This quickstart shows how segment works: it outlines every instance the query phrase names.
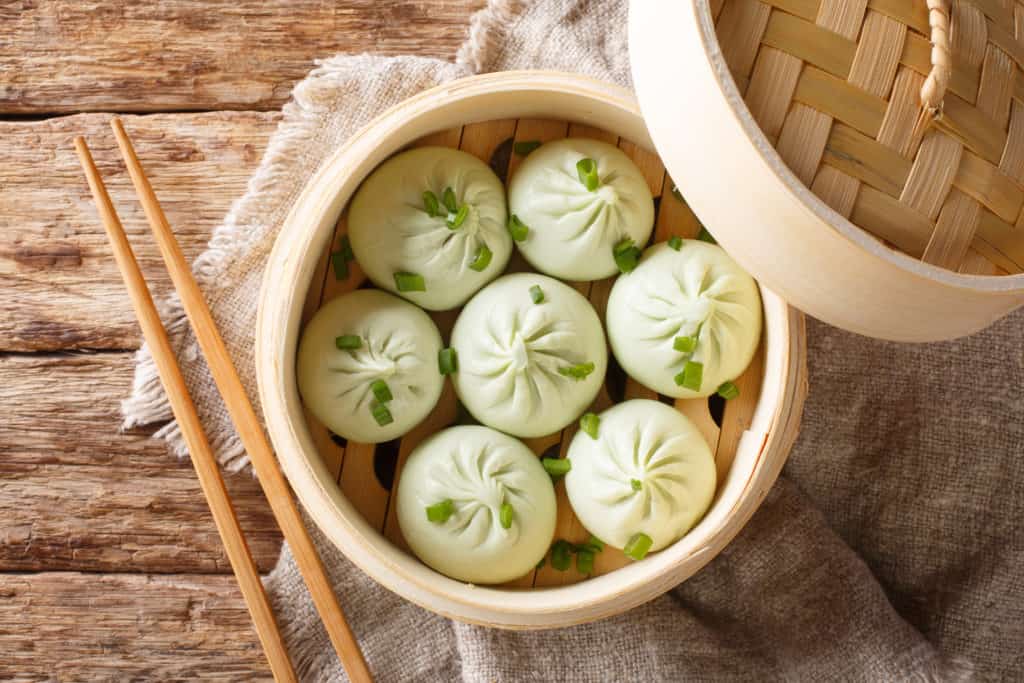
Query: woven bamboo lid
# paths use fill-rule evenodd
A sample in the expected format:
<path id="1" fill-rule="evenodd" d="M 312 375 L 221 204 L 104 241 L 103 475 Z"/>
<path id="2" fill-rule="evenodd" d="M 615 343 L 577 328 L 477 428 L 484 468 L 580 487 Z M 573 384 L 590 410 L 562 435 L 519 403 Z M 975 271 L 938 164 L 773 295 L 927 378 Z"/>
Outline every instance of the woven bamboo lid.
<path id="1" fill-rule="evenodd" d="M 1024 26 L 1024 0 L 696 0 L 689 3 L 658 3 L 636 0 L 631 7 L 631 53 L 637 90 L 652 137 L 684 195 L 707 227 L 753 274 L 801 308 L 831 323 L 873 336 L 907 340 L 940 339 L 974 332 L 1024 302 Z"/>

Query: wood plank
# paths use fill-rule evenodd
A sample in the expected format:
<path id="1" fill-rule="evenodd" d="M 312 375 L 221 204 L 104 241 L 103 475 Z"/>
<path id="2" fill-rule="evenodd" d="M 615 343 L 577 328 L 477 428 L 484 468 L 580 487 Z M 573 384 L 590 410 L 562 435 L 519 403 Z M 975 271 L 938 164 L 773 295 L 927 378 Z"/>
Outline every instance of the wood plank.
<path id="1" fill-rule="evenodd" d="M 34 122 L 0 122 L 0 291 L 0 351 L 91 349 L 135 349 L 141 341 L 136 322 L 72 145 L 74 135 L 88 136 L 89 143 L 155 297 L 171 292 L 169 279 L 110 132 L 107 114 L 73 116 Z M 204 249 L 213 228 L 220 222 L 234 200 L 241 196 L 280 115 L 245 112 L 126 117 L 125 123 L 187 258 L 192 259 Z"/>
<path id="2" fill-rule="evenodd" d="M 451 60 L 466 37 L 470 15 L 484 4 L 484 0 L 420 0 L 414 3 L 382 3 L 375 0 L 349 0 L 341 6 L 316 0 L 216 0 L 198 3 L 191 0 L 168 0 L 158 3 L 84 3 L 77 0 L 43 0 L 27 3 L 0 3 L 0 21 L 5 38 L 0 44 L 0 113 L 50 113 L 84 111 L 143 111 L 229 109 L 275 110 L 288 99 L 294 83 L 314 67 L 314 61 L 341 53 L 414 54 Z"/>
<path id="3" fill-rule="evenodd" d="M 133 361 L 130 353 L 0 355 L 0 484 L 0 571 L 69 569 L 87 571 L 164 573 L 169 572 L 227 573 L 231 570 L 191 465 L 168 454 L 165 444 L 142 432 L 120 433 L 119 403 L 131 387 Z M 257 483 L 247 472 L 224 477 L 258 566 L 266 572 L 275 564 L 282 540 Z"/>
<path id="4" fill-rule="evenodd" d="M 0 675 L 0 679 L 13 681 L 142 680 L 176 681 L 206 679 L 260 681 L 272 680 L 237 586 L 231 576 L 139 575 L 107 575 L 51 572 L 31 575 L 0 575 Z"/>

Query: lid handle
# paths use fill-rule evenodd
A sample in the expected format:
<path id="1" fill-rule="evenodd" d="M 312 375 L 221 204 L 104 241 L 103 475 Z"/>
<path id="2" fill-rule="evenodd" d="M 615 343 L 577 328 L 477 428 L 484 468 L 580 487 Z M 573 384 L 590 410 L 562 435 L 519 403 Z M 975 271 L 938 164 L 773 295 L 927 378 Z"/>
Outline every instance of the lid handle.
<path id="1" fill-rule="evenodd" d="M 950 4 L 949 0 L 926 0 L 929 13 L 932 47 L 930 57 L 932 68 L 921 89 L 920 94 L 922 108 L 917 125 L 917 133 L 921 132 L 933 121 L 941 117 L 944 98 L 952 72 Z"/>

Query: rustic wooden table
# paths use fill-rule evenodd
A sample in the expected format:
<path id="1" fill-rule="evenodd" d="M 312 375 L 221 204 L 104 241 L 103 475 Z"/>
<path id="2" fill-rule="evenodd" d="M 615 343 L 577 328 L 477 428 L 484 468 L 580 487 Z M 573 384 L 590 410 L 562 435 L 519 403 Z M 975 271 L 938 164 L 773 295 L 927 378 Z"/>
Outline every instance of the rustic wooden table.
<path id="1" fill-rule="evenodd" d="M 55 0 L 0 0 L 0 680 L 264 679 L 270 676 L 190 463 L 176 461 L 147 430 L 120 432 L 119 401 L 128 394 L 140 335 L 71 145 L 74 135 L 86 135 L 155 294 L 167 293 L 171 287 L 110 134 L 107 112 L 135 112 L 129 123 L 135 143 L 188 257 L 195 258 L 255 167 L 294 82 L 312 67 L 314 59 L 341 52 L 410 53 L 451 59 L 465 36 L 469 17 L 483 0 L 335 0 L 162 0 L 158 2 Z M 227 480 L 259 567 L 265 572 L 273 566 L 282 541 L 256 484 L 247 473 Z"/>

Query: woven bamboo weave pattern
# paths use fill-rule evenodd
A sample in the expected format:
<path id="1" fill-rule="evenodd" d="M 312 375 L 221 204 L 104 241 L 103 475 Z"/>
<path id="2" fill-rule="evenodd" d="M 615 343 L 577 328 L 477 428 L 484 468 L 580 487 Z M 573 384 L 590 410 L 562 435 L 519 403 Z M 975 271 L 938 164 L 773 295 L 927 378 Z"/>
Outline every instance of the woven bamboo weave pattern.
<path id="1" fill-rule="evenodd" d="M 889 245 L 926 262 L 965 273 L 999 276 L 1024 270 L 1024 0 L 954 0 L 951 4 L 953 69 L 940 116 L 923 130 L 916 126 L 921 110 L 921 88 L 932 67 L 928 10 L 924 0 L 722 0 L 710 2 L 723 55 L 752 114 L 794 174 L 833 209 Z"/>

